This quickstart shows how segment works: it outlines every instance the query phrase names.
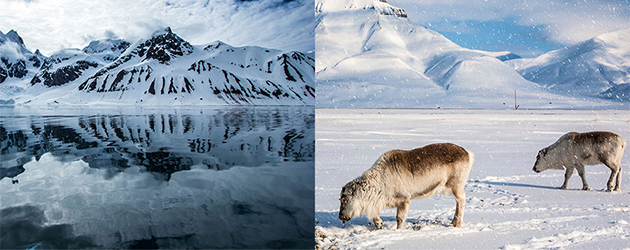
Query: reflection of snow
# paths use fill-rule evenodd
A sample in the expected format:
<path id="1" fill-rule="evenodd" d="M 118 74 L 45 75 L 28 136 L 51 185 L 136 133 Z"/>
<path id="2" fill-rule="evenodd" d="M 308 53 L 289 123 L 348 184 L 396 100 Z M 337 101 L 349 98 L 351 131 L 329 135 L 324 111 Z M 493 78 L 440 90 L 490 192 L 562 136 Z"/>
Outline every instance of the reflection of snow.
<path id="1" fill-rule="evenodd" d="M 223 171 L 209 171 L 205 166 L 195 165 L 191 170 L 173 173 L 170 182 L 159 181 L 139 167 L 130 167 L 109 179 L 104 178 L 107 174 L 107 170 L 91 168 L 83 161 L 62 162 L 48 152 L 37 161 L 32 161 L 24 165 L 25 172 L 19 175 L 19 184 L 12 184 L 9 178 L 0 180 L 0 200 L 2 209 L 27 205 L 43 209 L 48 225 L 72 224 L 73 234 L 90 237 L 97 245 L 107 248 L 157 244 L 161 248 L 183 248 L 191 246 L 199 248 L 276 248 L 308 248 L 312 246 L 314 193 L 313 162 L 285 163 L 274 166 L 268 165 L 255 168 L 236 167 Z"/>

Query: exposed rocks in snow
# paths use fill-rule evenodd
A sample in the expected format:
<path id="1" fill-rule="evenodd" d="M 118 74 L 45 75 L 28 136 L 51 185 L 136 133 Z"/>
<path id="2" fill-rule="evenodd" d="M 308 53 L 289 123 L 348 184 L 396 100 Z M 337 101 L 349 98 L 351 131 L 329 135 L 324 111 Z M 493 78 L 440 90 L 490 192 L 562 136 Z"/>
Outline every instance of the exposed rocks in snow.
<path id="1" fill-rule="evenodd" d="M 234 47 L 218 41 L 209 45 L 199 46 L 192 45 L 177 35 L 169 27 L 156 32 L 150 37 L 132 44 L 123 40 L 106 39 L 94 41 L 81 50 L 75 49 L 64 49 L 45 59 L 38 51 L 29 58 L 30 65 L 24 59 L 12 60 L 3 58 L 0 64 L 0 83 L 9 77 L 29 79 L 30 86 L 20 86 L 24 90 L 19 93 L 1 93 L 0 98 L 15 100 L 21 104 L 38 105 L 54 103 L 81 104 L 89 104 L 97 100 L 104 102 L 118 104 L 197 105 L 209 104 L 213 105 L 230 104 L 261 105 L 312 105 L 315 99 L 314 72 L 315 64 L 314 59 L 301 52 L 284 52 L 254 46 L 242 47 Z M 33 67 L 41 65 L 36 74 Z M 33 77 L 25 77 L 30 71 Z M 3 36 L 0 41 L 10 40 Z"/>

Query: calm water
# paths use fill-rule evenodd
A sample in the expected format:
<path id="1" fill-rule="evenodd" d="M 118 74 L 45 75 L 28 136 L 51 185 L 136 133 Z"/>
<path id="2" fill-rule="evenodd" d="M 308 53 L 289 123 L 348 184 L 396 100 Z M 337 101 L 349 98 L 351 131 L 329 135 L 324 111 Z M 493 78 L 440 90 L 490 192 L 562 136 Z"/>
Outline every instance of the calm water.
<path id="1" fill-rule="evenodd" d="M 49 109 L 45 110 L 0 108 L 0 206 L 1 248 L 303 248 L 312 248 L 314 193 L 314 113 L 312 108 L 280 107 L 224 107 L 197 109 Z"/>

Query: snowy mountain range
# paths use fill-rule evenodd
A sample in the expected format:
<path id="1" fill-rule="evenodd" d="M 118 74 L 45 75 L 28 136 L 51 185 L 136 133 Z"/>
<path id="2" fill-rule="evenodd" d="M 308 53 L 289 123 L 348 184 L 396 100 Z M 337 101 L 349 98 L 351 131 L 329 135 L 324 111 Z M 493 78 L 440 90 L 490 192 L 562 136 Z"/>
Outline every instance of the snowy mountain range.
<path id="1" fill-rule="evenodd" d="M 536 82 L 555 93 L 571 94 L 582 96 L 597 96 L 601 98 L 630 102 L 630 28 L 604 34 L 566 48 L 549 52 L 516 69 L 525 79 Z"/>
<path id="2" fill-rule="evenodd" d="M 1 45 L 0 56 L 7 59 L 3 71 L 11 72 L 3 80 L 7 79 L 5 83 L 0 85 L 0 99 L 4 102 L 30 105 L 83 104 L 98 104 L 202 105 L 313 105 L 315 100 L 314 77 L 314 58 L 300 52 L 288 52 L 252 46 L 234 47 L 219 41 L 202 46 L 192 45 L 167 28 L 156 32 L 150 38 L 142 39 L 132 44 L 126 41 L 109 39 L 93 41 L 83 49 L 65 49 L 46 58 L 37 52 L 33 54 L 28 51 L 15 31 L 8 32 L 0 41 L 8 41 Z"/>
<path id="3" fill-rule="evenodd" d="M 316 70 L 318 94 L 317 103 L 318 107 L 378 107 L 431 108 L 439 107 L 452 108 L 514 108 L 515 96 L 521 108 L 572 108 L 623 107 L 625 103 L 606 100 L 601 92 L 577 95 L 553 90 L 550 86 L 526 77 L 525 68 L 535 64 L 537 60 L 529 61 L 509 52 L 487 52 L 462 48 L 440 34 L 407 20 L 407 15 L 396 15 L 390 13 L 406 13 L 400 9 L 389 4 L 384 0 L 316 0 L 317 21 L 316 34 L 317 57 Z M 583 88 L 576 84 L 569 84 L 576 88 Z"/>

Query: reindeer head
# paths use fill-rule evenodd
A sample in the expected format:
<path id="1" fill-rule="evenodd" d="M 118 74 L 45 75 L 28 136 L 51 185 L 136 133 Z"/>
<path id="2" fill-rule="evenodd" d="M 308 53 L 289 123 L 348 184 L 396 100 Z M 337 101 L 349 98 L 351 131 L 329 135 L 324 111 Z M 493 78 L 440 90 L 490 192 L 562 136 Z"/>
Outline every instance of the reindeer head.
<path id="1" fill-rule="evenodd" d="M 344 224 L 351 219 L 360 216 L 362 208 L 358 201 L 358 197 L 360 192 L 362 192 L 362 182 L 356 179 L 347 183 L 342 189 L 340 197 L 340 203 L 339 218 Z"/>

